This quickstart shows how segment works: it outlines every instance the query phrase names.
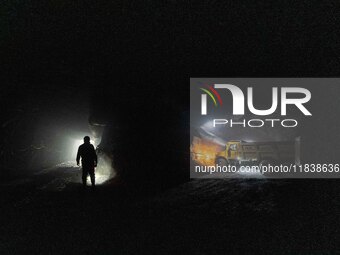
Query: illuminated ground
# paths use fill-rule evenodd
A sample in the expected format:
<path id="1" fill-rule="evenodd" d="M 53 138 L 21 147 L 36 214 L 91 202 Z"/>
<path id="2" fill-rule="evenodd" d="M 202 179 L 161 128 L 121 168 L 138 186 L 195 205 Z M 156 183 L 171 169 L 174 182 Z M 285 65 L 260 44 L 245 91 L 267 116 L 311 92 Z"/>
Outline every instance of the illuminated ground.
<path id="1" fill-rule="evenodd" d="M 340 186 L 338 181 L 269 181 L 264 179 L 256 180 L 195 180 L 162 192 L 153 191 L 151 187 L 143 192 L 116 181 L 102 183 L 94 193 L 89 190 L 85 191 L 81 189 L 79 169 L 65 164 L 54 168 L 44 170 L 33 176 L 28 176 L 0 185 L 1 196 L 0 241 L 0 254 L 143 254 L 303 254 L 335 254 L 340 242 L 339 230 L 340 226 Z"/>

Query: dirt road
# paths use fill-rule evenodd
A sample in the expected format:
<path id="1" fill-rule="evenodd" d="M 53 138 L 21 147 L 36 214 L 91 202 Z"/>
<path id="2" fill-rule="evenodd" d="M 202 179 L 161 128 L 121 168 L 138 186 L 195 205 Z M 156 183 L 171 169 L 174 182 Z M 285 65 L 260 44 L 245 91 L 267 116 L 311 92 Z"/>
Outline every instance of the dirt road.
<path id="1" fill-rule="evenodd" d="M 339 251 L 340 235 L 340 201 L 339 182 L 335 180 L 258 180 L 240 179 L 218 180 L 194 180 L 164 191 L 157 191 L 148 186 L 142 191 L 118 181 L 102 182 L 95 192 L 81 189 L 79 169 L 65 164 L 0 185 L 1 196 L 0 215 L 0 254 L 181 254 L 334 254 Z"/>

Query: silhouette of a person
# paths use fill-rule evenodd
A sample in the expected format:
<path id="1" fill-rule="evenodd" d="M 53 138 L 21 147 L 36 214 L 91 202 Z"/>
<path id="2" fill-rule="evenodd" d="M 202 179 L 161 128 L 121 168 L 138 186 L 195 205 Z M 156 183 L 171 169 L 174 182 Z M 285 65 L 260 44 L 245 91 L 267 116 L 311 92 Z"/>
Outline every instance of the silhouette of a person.
<path id="1" fill-rule="evenodd" d="M 84 140 L 84 144 L 80 145 L 78 149 L 76 160 L 77 161 L 77 165 L 79 166 L 79 162 L 81 157 L 82 169 L 82 179 L 83 185 L 85 188 L 87 180 L 87 176 L 90 175 L 92 186 L 93 187 L 95 187 L 95 168 L 97 165 L 97 156 L 94 147 L 90 142 L 90 137 L 85 135 Z"/>

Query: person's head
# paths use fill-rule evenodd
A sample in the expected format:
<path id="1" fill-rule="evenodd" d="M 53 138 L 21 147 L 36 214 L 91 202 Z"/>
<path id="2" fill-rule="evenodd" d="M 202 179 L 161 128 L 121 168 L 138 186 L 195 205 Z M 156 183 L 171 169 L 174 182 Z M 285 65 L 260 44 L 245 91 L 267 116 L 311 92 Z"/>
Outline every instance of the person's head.
<path id="1" fill-rule="evenodd" d="M 89 136 L 85 136 L 84 139 L 84 143 L 90 143 L 90 137 Z"/>

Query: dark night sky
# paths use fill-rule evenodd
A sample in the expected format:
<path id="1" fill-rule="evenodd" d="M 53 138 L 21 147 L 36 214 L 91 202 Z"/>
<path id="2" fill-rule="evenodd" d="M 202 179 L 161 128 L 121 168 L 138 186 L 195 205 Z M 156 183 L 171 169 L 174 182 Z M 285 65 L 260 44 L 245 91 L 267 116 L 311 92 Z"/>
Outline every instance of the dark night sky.
<path id="1" fill-rule="evenodd" d="M 295 76 L 336 75 L 338 60 L 338 36 L 336 32 L 339 25 L 336 21 L 338 3 L 334 1 L 326 1 L 322 3 L 315 1 L 276 1 L 274 5 L 263 2 L 254 3 L 250 1 L 240 4 L 236 1 L 219 2 L 209 1 L 201 1 L 193 3 L 184 3 L 180 1 L 155 2 L 123 1 L 85 1 L 79 2 L 57 1 L 6 1 L 2 8 L 3 15 L 2 36 L 2 63 L 8 79 L 37 84 L 48 82 L 50 86 L 62 87 L 66 84 L 82 87 L 86 81 L 92 83 L 100 77 L 116 77 L 124 70 L 124 74 L 134 72 L 139 74 L 148 71 L 153 74 L 163 71 L 170 75 L 178 73 L 188 76 Z M 174 84 L 177 88 L 184 86 Z"/>

